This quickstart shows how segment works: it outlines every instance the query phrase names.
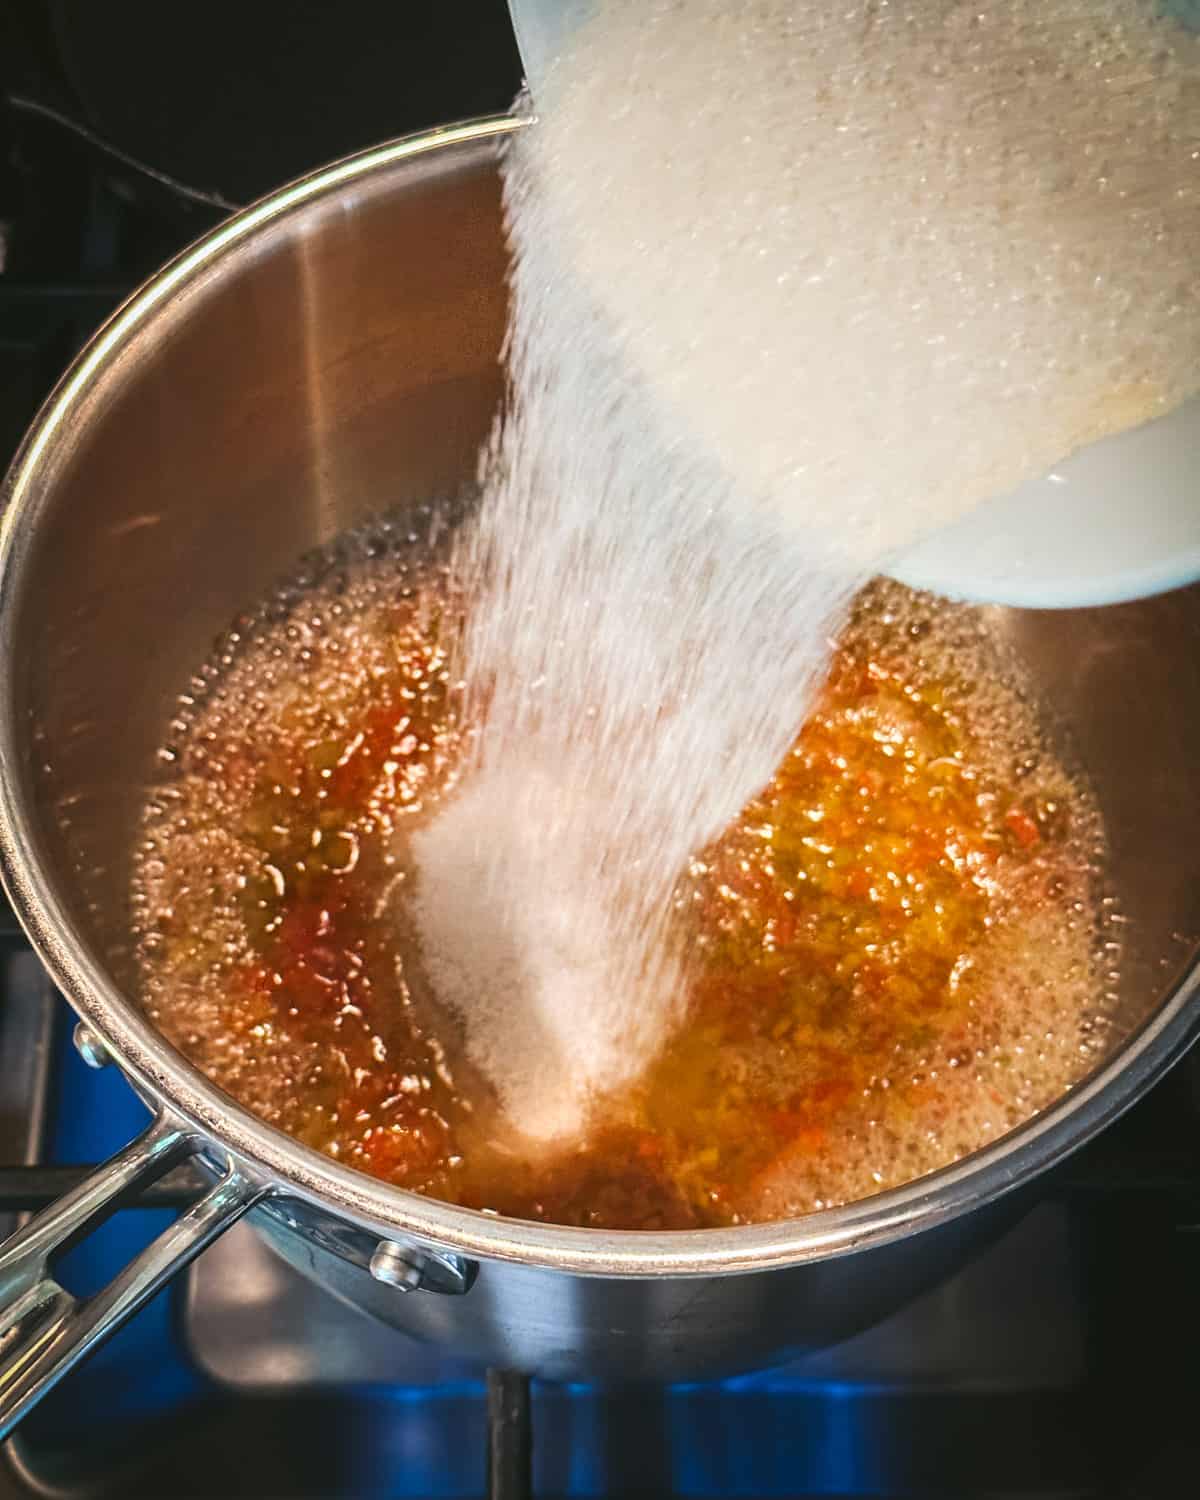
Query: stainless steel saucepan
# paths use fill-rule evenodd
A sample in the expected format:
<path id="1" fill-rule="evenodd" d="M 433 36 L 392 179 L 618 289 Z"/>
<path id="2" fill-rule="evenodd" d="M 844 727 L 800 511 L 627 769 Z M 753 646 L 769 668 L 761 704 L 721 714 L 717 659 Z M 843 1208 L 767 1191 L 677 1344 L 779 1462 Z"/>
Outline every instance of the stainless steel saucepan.
<path id="1" fill-rule="evenodd" d="M 226 1227 L 243 1213 L 287 1260 L 369 1314 L 461 1353 L 558 1377 L 677 1377 L 752 1365 L 849 1336 L 940 1277 L 1019 1207 L 1020 1189 L 1113 1119 L 1183 1051 L 1197 1027 L 1195 934 L 1200 930 L 1200 592 L 1189 590 L 1110 610 L 993 615 L 1074 737 L 1107 815 L 1129 940 L 1122 977 L 1123 1036 L 1101 1070 L 1048 1113 L 953 1168 L 866 1201 L 792 1222 L 691 1233 L 609 1233 L 507 1221 L 425 1199 L 356 1174 L 264 1125 L 208 1082 L 158 1035 L 133 1002 L 126 898 L 140 799 L 176 695 L 217 634 L 308 550 L 378 511 L 452 491 L 469 475 L 499 398 L 507 261 L 498 199 L 497 146 L 516 125 L 506 118 L 450 128 L 376 149 L 322 171 L 233 218 L 156 276 L 95 338 L 46 406 L 6 478 L 0 550 L 0 853 L 10 898 L 48 968 L 81 1017 L 87 1048 L 115 1060 L 154 1113 L 148 1132 L 0 1250 L 0 1411 L 4 1427 Z M 136 1186 L 189 1156 L 211 1176 L 212 1190 L 103 1291 L 77 1300 L 54 1281 L 55 1258 Z"/>

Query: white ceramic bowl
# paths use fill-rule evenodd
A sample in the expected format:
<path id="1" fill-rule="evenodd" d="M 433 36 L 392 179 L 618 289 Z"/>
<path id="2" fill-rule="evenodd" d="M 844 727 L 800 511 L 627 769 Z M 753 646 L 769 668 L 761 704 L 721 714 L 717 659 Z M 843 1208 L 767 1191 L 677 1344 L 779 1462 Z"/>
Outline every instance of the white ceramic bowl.
<path id="1" fill-rule="evenodd" d="M 1166 417 L 1101 441 L 1065 459 L 1051 474 L 996 498 L 894 560 L 891 571 L 900 581 L 958 598 L 1026 607 L 1059 608 L 1099 605 L 1152 595 L 1200 578 L 1200 401 L 1198 397 Z M 598 0 L 509 0 L 513 21 L 532 95 L 566 35 Z"/>

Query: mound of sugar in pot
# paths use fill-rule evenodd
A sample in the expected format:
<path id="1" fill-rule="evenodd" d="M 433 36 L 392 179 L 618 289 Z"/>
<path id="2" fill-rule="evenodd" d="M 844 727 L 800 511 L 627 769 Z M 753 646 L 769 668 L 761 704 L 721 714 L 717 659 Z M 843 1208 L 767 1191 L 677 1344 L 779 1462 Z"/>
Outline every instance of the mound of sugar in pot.
<path id="1" fill-rule="evenodd" d="M 593 907 L 597 885 L 577 861 L 573 842 L 559 843 L 550 824 L 566 823 L 571 836 L 581 814 L 559 800 L 561 783 L 484 774 L 442 813 L 433 828 L 415 834 L 414 845 L 423 858 L 417 900 L 425 973 L 436 994 L 452 1001 L 468 1021 L 467 1040 L 477 1065 L 496 1085 L 515 1129 L 527 1144 L 577 1135 L 585 1129 L 593 1096 L 631 1080 L 656 1050 L 677 1016 L 682 988 L 672 968 L 660 959 L 654 971 L 633 975 L 628 962 L 636 947 L 615 945 L 623 924 Z"/>

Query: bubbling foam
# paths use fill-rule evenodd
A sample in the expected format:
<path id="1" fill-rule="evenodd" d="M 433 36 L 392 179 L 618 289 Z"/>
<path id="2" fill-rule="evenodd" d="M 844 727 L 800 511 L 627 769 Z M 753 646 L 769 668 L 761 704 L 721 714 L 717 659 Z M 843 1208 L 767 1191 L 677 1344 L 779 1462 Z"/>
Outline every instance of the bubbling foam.
<path id="1" fill-rule="evenodd" d="M 432 903 L 412 854 L 431 826 L 486 827 L 493 809 L 469 807 L 482 782 L 457 780 L 473 741 L 449 659 L 464 603 L 405 523 L 346 539 L 224 636 L 182 695 L 148 802 L 132 895 L 143 1002 L 164 1033 L 221 1086 L 268 1121 L 346 1164 L 455 1203 L 521 1216 L 615 1228 L 696 1228 L 790 1215 L 867 1195 L 969 1152 L 1061 1096 L 1108 1047 L 1102 824 L 1086 784 L 1071 773 L 1013 661 L 988 632 L 987 615 L 877 583 L 856 604 L 813 718 L 765 792 L 696 860 L 671 895 L 668 950 L 689 960 L 675 1002 L 688 1018 L 651 1062 L 607 1055 L 622 1082 L 587 1106 L 588 1147 L 550 1130 L 579 1107 L 568 1069 L 578 1037 L 525 1029 L 522 1084 L 544 1112 L 516 1122 L 496 1098 L 488 1059 L 446 1012 L 445 975 L 416 950 L 411 929 Z M 560 948 L 592 987 L 611 977 L 612 954 L 580 946 L 567 890 L 560 930 L 486 933 L 467 963 L 520 941 L 519 967 Z M 554 877 L 553 837 L 535 822 L 519 847 L 528 879 Z M 605 1037 L 611 1014 L 592 1017 L 587 993 L 551 1014 Z M 446 947 L 475 944 L 448 884 Z"/>

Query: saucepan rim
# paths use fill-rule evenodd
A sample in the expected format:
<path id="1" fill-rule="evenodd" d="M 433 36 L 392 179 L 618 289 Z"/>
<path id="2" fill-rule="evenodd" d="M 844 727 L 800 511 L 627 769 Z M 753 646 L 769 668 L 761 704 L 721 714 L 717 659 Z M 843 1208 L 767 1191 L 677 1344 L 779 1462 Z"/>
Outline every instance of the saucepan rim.
<path id="1" fill-rule="evenodd" d="M 377 1181 L 333 1161 L 258 1119 L 208 1080 L 160 1035 L 98 962 L 58 890 L 21 790 L 13 647 L 29 542 L 48 492 L 44 479 L 101 380 L 140 339 L 153 338 L 155 320 L 181 293 L 253 255 L 262 235 L 298 218 L 320 200 L 440 151 L 452 162 L 483 161 L 528 118 L 499 115 L 409 136 L 342 159 L 273 193 L 212 230 L 146 282 L 93 337 L 48 399 L 9 469 L 0 496 L 0 874 L 16 914 L 55 982 L 146 1099 L 166 1109 L 281 1198 L 299 1198 L 382 1235 L 407 1237 L 475 1257 L 605 1277 L 710 1275 L 772 1269 L 882 1245 L 980 1206 L 1045 1171 L 1120 1115 L 1190 1044 L 1200 1027 L 1200 963 L 1195 957 L 1155 1012 L 1096 1072 L 1024 1126 L 950 1167 L 865 1200 L 786 1221 L 709 1230 L 646 1232 L 579 1229 L 507 1219 L 452 1205 Z"/>

